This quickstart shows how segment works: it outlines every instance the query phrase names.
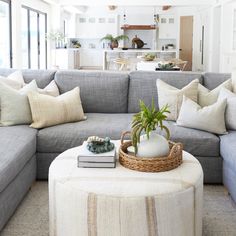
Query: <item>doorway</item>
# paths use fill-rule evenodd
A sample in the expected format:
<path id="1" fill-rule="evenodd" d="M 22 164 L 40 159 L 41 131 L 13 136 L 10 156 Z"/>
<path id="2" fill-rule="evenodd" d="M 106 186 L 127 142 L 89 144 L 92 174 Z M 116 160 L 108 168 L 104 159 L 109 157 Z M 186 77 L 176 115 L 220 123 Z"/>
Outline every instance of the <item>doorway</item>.
<path id="1" fill-rule="evenodd" d="M 186 61 L 188 62 L 185 68 L 185 71 L 192 71 L 192 67 L 193 43 L 193 16 L 181 16 L 180 19 L 180 37 L 179 54 L 179 58 L 184 61 Z"/>

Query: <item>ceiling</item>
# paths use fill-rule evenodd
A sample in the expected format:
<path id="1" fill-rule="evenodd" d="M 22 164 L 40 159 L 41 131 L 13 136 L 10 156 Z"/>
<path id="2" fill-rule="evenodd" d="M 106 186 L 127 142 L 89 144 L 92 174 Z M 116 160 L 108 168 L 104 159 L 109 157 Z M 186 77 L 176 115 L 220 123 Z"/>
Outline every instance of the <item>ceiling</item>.
<path id="1" fill-rule="evenodd" d="M 43 0 L 51 4 L 73 5 L 88 6 L 105 6 L 109 5 L 128 6 L 161 6 L 165 5 L 178 6 L 194 6 L 207 5 L 211 5 L 215 4 L 218 0 Z"/>

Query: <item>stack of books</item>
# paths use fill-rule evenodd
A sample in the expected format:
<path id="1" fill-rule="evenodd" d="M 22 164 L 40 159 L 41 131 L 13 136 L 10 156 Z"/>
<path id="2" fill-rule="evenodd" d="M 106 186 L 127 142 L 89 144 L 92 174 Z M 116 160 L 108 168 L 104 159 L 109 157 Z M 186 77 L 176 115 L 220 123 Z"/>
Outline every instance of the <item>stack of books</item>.
<path id="1" fill-rule="evenodd" d="M 82 146 L 79 147 L 78 156 L 77 161 L 78 159 L 78 167 L 81 168 L 115 168 L 116 166 L 116 150 L 115 148 L 111 151 L 103 153 L 96 154 L 91 152 L 87 149 L 87 142 L 84 142 Z"/>

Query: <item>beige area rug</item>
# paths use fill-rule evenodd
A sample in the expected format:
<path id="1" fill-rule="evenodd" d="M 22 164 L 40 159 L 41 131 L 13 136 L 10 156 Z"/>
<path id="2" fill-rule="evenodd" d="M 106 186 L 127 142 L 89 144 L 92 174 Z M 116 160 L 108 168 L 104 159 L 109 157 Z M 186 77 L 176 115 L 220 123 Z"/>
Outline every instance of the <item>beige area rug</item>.
<path id="1" fill-rule="evenodd" d="M 2 236 L 48 236 L 48 189 L 47 182 L 36 182 L 31 189 L 5 228 L 0 234 Z M 226 192 L 224 186 L 218 186 L 208 185 L 204 187 L 204 205 L 203 228 L 203 236 L 236 236 L 236 205 L 232 201 L 230 197 Z"/>

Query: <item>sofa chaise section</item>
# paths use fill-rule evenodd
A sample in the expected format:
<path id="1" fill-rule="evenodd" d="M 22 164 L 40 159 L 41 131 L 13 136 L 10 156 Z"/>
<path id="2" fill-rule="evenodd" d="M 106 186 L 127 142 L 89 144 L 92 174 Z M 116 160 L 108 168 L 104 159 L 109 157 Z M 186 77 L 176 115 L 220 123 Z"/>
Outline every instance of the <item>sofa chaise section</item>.
<path id="1" fill-rule="evenodd" d="M 202 165 L 204 172 L 204 183 L 222 183 L 222 159 L 220 156 L 220 141 L 219 137 L 211 133 L 193 129 L 177 126 L 175 122 L 168 121 L 167 124 L 171 134 L 171 139 L 174 141 L 181 141 L 184 145 L 184 149 L 197 157 Z M 198 79 L 201 84 L 204 84 L 204 77 L 202 73 L 184 72 L 165 72 L 161 71 L 155 72 L 138 71 L 130 73 L 130 79 L 128 101 L 128 112 L 135 113 L 139 111 L 139 99 L 141 99 L 150 106 L 153 99 L 157 108 L 158 108 L 158 97 L 156 84 L 156 80 L 160 79 L 173 86 L 181 89 L 192 81 Z M 207 73 L 207 83 L 212 89 L 228 78 L 228 74 L 224 74 L 223 79 L 219 74 L 216 80 L 213 79 L 214 75 Z M 213 84 L 211 84 L 210 80 L 214 80 Z"/>
<path id="2" fill-rule="evenodd" d="M 30 128 L 27 126 L 21 125 L 23 126 L 0 127 L 0 229 L 2 228 L 9 218 L 13 213 L 15 209 L 26 193 L 35 179 L 36 175 L 36 160 L 35 156 L 36 148 L 36 136 L 37 130 Z"/>
<path id="3" fill-rule="evenodd" d="M 235 202 L 236 202 L 236 131 L 229 131 L 229 133 L 220 137 L 221 141 L 221 154 L 223 158 L 223 182 L 225 186 L 226 186 L 232 197 Z"/>
<path id="4" fill-rule="evenodd" d="M 184 150 L 194 155 L 198 159 L 202 166 L 204 173 L 204 182 L 209 184 L 212 183 L 222 183 L 222 159 L 220 155 L 220 140 L 218 136 L 214 134 L 207 132 L 199 130 L 177 126 L 175 122 L 171 121 L 168 121 L 164 123 L 170 129 L 171 140 L 175 142 L 182 142 L 184 145 Z"/>
<path id="5" fill-rule="evenodd" d="M 47 179 L 49 166 L 56 156 L 67 149 L 80 145 L 91 135 L 108 136 L 113 139 L 119 139 L 121 135 L 121 132 L 130 129 L 130 123 L 133 115 L 127 113 L 128 105 L 129 75 L 126 73 L 106 72 L 96 71 L 58 71 L 55 76 L 55 80 L 61 93 L 64 93 L 78 86 L 79 86 L 81 99 L 83 108 L 86 113 L 87 119 L 81 122 L 59 125 L 39 130 L 37 138 L 37 179 Z"/>

